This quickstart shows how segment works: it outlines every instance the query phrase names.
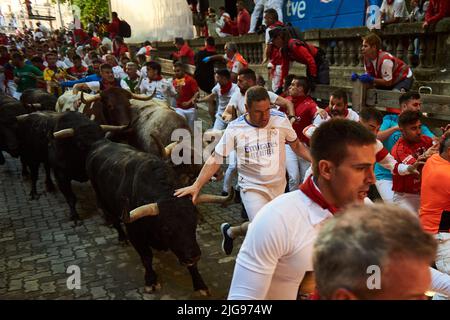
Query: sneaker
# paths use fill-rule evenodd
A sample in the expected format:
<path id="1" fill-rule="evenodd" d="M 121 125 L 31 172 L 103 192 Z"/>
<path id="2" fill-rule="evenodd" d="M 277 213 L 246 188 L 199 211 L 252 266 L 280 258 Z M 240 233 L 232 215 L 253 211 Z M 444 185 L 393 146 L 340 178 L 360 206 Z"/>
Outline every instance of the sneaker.
<path id="1" fill-rule="evenodd" d="M 220 227 L 222 234 L 223 238 L 222 243 L 222 250 L 226 255 L 230 255 L 232 253 L 233 247 L 233 239 L 228 235 L 227 230 L 232 226 L 228 223 L 223 223 Z"/>
<path id="2" fill-rule="evenodd" d="M 241 209 L 241 218 L 245 221 L 249 221 L 249 219 L 244 205 L 241 203 L 242 208 Z"/>

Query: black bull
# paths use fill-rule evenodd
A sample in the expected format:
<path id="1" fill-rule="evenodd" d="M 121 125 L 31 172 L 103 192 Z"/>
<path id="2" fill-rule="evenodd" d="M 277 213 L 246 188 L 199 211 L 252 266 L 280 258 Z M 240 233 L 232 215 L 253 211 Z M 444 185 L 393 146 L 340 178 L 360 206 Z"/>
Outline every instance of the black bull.
<path id="1" fill-rule="evenodd" d="M 145 268 L 145 283 L 147 291 L 152 291 L 159 287 L 156 275 L 152 267 L 152 248 L 159 250 L 171 250 L 178 258 L 181 263 L 187 266 L 192 278 L 194 290 L 198 291 L 202 294 L 208 294 L 207 288 L 198 271 L 196 263 L 200 257 L 200 249 L 196 240 L 196 230 L 197 220 L 196 209 L 189 198 L 173 198 L 174 190 L 179 187 L 177 175 L 169 163 L 153 155 L 138 151 L 131 146 L 115 143 L 103 138 L 104 133 L 98 125 L 77 113 L 70 112 L 60 118 L 56 126 L 55 139 L 52 143 L 53 156 L 54 160 L 65 158 L 64 166 L 69 170 L 74 170 L 72 179 L 77 174 L 82 174 L 84 170 L 79 165 L 86 162 L 87 177 L 77 178 L 89 178 L 96 193 L 98 205 L 112 222 L 119 234 L 119 238 L 124 236 L 120 223 L 122 216 L 126 216 L 130 210 L 151 203 L 157 203 L 159 214 L 142 218 L 132 223 L 126 223 L 127 234 L 132 244 L 140 256 Z M 54 170 L 57 178 L 66 178 L 57 173 L 62 170 Z M 67 161 L 77 155 L 74 163 Z"/>

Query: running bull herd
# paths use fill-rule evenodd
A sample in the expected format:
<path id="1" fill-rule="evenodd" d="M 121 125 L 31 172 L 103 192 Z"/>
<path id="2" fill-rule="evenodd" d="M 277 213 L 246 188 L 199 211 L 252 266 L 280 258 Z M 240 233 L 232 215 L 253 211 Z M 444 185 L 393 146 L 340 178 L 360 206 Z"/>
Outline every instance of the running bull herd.
<path id="1" fill-rule="evenodd" d="M 80 93 L 76 95 L 68 91 L 57 99 L 43 91 L 31 89 L 24 92 L 20 101 L 5 95 L 0 95 L 0 164 L 6 162 L 1 151 L 5 151 L 13 157 L 19 157 L 22 164 L 22 176 L 30 176 L 31 184 L 30 198 L 39 198 L 36 185 L 40 163 L 45 166 L 47 191 L 55 191 L 51 174 L 52 170 L 58 186 L 70 209 L 70 219 L 77 225 L 81 221 L 76 209 L 76 196 L 72 190 L 71 181 L 85 182 L 90 181 L 96 195 L 97 205 L 103 212 L 105 218 L 117 231 L 119 241 L 125 242 L 129 240 L 139 255 L 145 269 L 145 292 L 153 292 L 160 287 L 156 274 L 152 267 L 152 248 L 158 250 L 171 250 L 177 257 L 181 264 L 187 267 L 192 278 L 194 290 L 203 295 L 210 294 L 196 266 L 202 252 L 196 240 L 197 210 L 189 198 L 177 198 L 173 196 L 175 189 L 189 185 L 197 177 L 202 164 L 184 164 L 174 165 L 170 158 L 170 154 L 177 142 L 171 143 L 171 133 L 177 129 L 190 130 L 185 120 L 160 100 L 152 100 L 153 96 L 146 96 L 134 94 L 120 88 L 111 88 L 96 95 L 91 95 Z M 226 203 L 232 195 L 226 197 L 202 194 L 197 203 L 207 202 Z"/>

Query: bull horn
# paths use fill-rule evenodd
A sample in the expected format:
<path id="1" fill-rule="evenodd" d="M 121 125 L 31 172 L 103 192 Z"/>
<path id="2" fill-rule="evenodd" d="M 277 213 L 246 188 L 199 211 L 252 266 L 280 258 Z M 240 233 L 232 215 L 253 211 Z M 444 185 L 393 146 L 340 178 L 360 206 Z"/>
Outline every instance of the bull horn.
<path id="1" fill-rule="evenodd" d="M 165 158 L 169 158 L 170 157 L 173 150 L 178 143 L 179 142 L 174 142 L 168 145 L 164 148 L 164 156 Z"/>
<path id="2" fill-rule="evenodd" d="M 74 129 L 72 128 L 67 128 L 53 133 L 54 138 L 57 139 L 62 139 L 72 137 L 74 136 Z"/>
<path id="3" fill-rule="evenodd" d="M 207 203 L 219 203 L 224 205 L 231 201 L 234 197 L 234 190 L 232 187 L 231 189 L 228 196 L 222 196 L 210 194 L 200 194 L 197 198 L 196 204 Z"/>
<path id="4" fill-rule="evenodd" d="M 156 94 L 156 88 L 150 97 L 144 94 L 140 94 L 132 93 L 132 99 L 143 101 L 148 101 L 152 99 L 153 99 Z"/>
<path id="5" fill-rule="evenodd" d="M 29 106 L 34 108 L 38 108 L 42 107 L 42 104 L 40 103 L 33 103 L 29 104 Z"/>
<path id="6" fill-rule="evenodd" d="M 96 101 L 100 99 L 100 94 L 97 94 L 91 97 L 89 97 L 86 99 L 84 98 L 84 94 L 82 90 L 80 99 L 82 103 L 86 105 Z"/>
<path id="7" fill-rule="evenodd" d="M 155 216 L 159 214 L 159 209 L 157 203 L 151 203 L 149 204 L 143 205 L 134 209 L 134 210 L 130 211 L 128 217 L 126 214 L 123 218 L 124 223 L 131 223 L 137 220 L 146 216 Z"/>
<path id="8" fill-rule="evenodd" d="M 17 121 L 22 121 L 26 119 L 29 115 L 30 114 L 24 114 L 22 115 L 16 116 Z"/>
<path id="9" fill-rule="evenodd" d="M 124 125 L 122 126 L 106 125 L 100 125 L 103 131 L 108 132 L 115 132 L 120 131 L 126 128 L 128 126 Z"/>

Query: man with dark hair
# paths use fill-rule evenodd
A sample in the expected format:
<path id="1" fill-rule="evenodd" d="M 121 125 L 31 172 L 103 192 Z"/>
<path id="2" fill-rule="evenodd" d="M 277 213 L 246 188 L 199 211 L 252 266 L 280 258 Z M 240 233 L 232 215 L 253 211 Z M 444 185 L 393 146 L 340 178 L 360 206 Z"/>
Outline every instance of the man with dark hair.
<path id="1" fill-rule="evenodd" d="M 112 19 L 109 25 L 108 26 L 109 38 L 112 39 L 113 39 L 119 34 L 120 20 L 118 17 L 118 16 L 117 12 L 112 12 L 111 17 L 112 15 Z"/>
<path id="2" fill-rule="evenodd" d="M 377 135 L 377 137 L 383 144 L 383 145 L 388 152 L 391 152 L 393 147 L 401 136 L 401 132 L 399 131 L 398 122 L 399 114 L 389 114 L 384 116 L 383 122 Z M 385 202 L 393 202 L 392 179 L 392 173 L 378 164 L 375 165 L 376 185 L 377 189 L 380 195 Z M 408 110 L 416 111 L 420 111 L 421 105 L 421 96 L 416 92 L 406 92 L 401 95 L 399 99 L 400 111 L 404 112 Z M 422 134 L 432 138 L 435 136 L 426 125 L 422 124 L 421 129 Z"/>
<path id="3" fill-rule="evenodd" d="M 194 56 L 195 66 L 196 67 L 195 71 L 194 76 L 200 88 L 205 92 L 210 93 L 213 88 L 215 84 L 214 79 L 214 63 L 203 63 L 202 60 L 207 57 L 211 56 L 216 55 L 215 41 L 213 37 L 209 37 L 205 39 L 205 46 L 198 51 Z M 214 112 L 210 108 L 210 115 L 213 122 L 214 120 Z"/>
<path id="4" fill-rule="evenodd" d="M 46 87 L 47 92 L 57 97 L 63 94 L 62 89 L 59 85 L 59 82 L 65 80 L 67 76 L 67 72 L 62 68 L 57 67 L 56 62 L 57 64 L 57 54 L 54 52 L 49 52 L 45 55 L 47 66 L 43 72 L 43 80 L 46 81 L 47 86 Z"/>
<path id="5" fill-rule="evenodd" d="M 310 139 L 316 129 L 323 123 L 333 118 L 338 117 L 354 121 L 359 121 L 359 115 L 353 110 L 348 108 L 348 97 L 346 91 L 339 89 L 333 91 L 330 97 L 329 106 L 324 110 L 328 113 L 326 117 L 315 117 L 312 124 L 308 126 L 303 130 L 303 134 L 309 139 Z"/>
<path id="6" fill-rule="evenodd" d="M 298 190 L 283 194 L 263 207 L 254 219 L 238 254 L 228 299 L 296 299 L 299 287 L 306 273 L 313 270 L 312 261 L 313 243 L 321 223 L 330 218 L 341 208 L 355 202 L 362 203 L 367 195 L 370 185 L 374 183 L 373 166 L 375 162 L 375 151 L 376 139 L 374 135 L 357 122 L 343 119 L 333 119 L 319 126 L 311 139 L 311 152 L 313 167 L 313 176 L 307 179 Z"/>
<path id="7" fill-rule="evenodd" d="M 103 91 L 112 87 L 116 87 L 120 88 L 120 80 L 114 78 L 113 67 L 109 64 L 105 63 L 100 66 L 100 74 L 101 80 L 97 81 L 93 81 L 89 82 L 76 84 L 73 88 L 73 93 L 75 94 L 82 90 L 89 90 L 96 93 Z"/>
<path id="8" fill-rule="evenodd" d="M 87 76 L 78 80 L 69 81 L 61 82 L 60 85 L 62 88 L 75 86 L 77 84 L 91 82 L 95 81 L 99 81 L 101 80 L 100 69 L 101 64 L 102 65 L 103 61 L 99 59 L 94 59 L 92 62 L 92 70 L 94 73 Z M 89 69 L 88 72 L 89 74 Z"/>
<path id="9" fill-rule="evenodd" d="M 175 62 L 173 67 L 174 73 L 173 86 L 177 92 L 176 105 L 176 112 L 186 119 L 187 122 L 193 133 L 194 131 L 194 123 L 197 119 L 197 110 L 196 101 L 199 95 L 198 85 L 194 78 L 184 72 L 184 65 L 180 62 Z"/>
<path id="10" fill-rule="evenodd" d="M 426 300 L 425 292 L 429 290 L 431 283 L 430 266 L 435 259 L 437 243 L 430 234 L 426 233 L 421 227 L 419 221 L 406 210 L 392 205 L 380 204 L 376 204 L 369 206 L 352 206 L 334 218 L 326 221 L 318 234 L 314 244 L 313 262 L 316 285 L 320 299 L 327 300 Z M 370 274 L 374 272 L 378 268 L 381 281 L 378 287 L 372 288 L 368 286 Z"/>
<path id="11" fill-rule="evenodd" d="M 147 77 L 143 78 L 140 85 L 139 89 L 141 94 L 145 94 L 151 96 L 155 91 L 155 99 L 166 100 L 176 95 L 176 92 L 170 81 L 169 81 L 161 76 L 161 66 L 158 62 L 152 61 L 146 62 Z"/>
<path id="12" fill-rule="evenodd" d="M 193 50 L 189 47 L 188 43 L 182 38 L 180 37 L 176 37 L 174 43 L 178 51 L 173 53 L 172 56 L 175 61 L 180 61 L 183 63 L 187 64 L 194 65 L 194 54 Z"/>
<path id="13" fill-rule="evenodd" d="M 238 13 L 237 20 L 237 27 L 239 35 L 245 35 L 248 33 L 250 25 L 250 15 L 248 11 L 245 7 L 245 5 L 243 1 L 237 1 L 237 9 Z"/>
<path id="14" fill-rule="evenodd" d="M 438 144 L 433 147 L 433 140 L 427 136 L 421 134 L 421 119 L 422 115 L 420 111 L 404 111 L 399 117 L 398 123 L 402 134 L 400 138 L 394 146 L 391 152 L 395 159 L 400 163 L 411 165 L 417 162 L 424 162 L 433 154 L 437 152 Z M 393 178 L 393 185 L 392 190 L 394 191 L 393 202 L 417 215 L 420 207 L 420 189 L 421 183 L 420 176 L 411 176 L 413 175 L 402 176 L 394 173 Z M 421 166 L 418 170 L 421 171 Z"/>
<path id="15" fill-rule="evenodd" d="M 299 141 L 295 132 L 285 114 L 271 108 L 269 94 L 263 87 L 255 86 L 246 91 L 245 102 L 248 112 L 229 124 L 222 137 L 216 146 L 214 152 L 206 162 L 195 183 L 191 186 L 177 190 L 175 195 L 181 197 L 191 194 L 194 205 L 201 189 L 221 166 L 223 158 L 228 156 L 232 150 L 237 154 L 237 169 L 239 177 L 238 182 L 241 189 L 241 198 L 251 222 L 260 209 L 267 203 L 284 192 L 286 183 L 285 174 L 285 151 L 284 144 L 288 143 L 297 155 L 310 160 L 309 152 Z M 224 237 L 222 248 L 227 255 L 231 254 L 233 247 L 233 239 L 246 233 L 248 222 L 238 227 L 231 227 L 227 222 L 220 226 Z"/>
<path id="16" fill-rule="evenodd" d="M 312 83 L 317 84 L 330 84 L 329 69 L 329 65 L 324 50 L 311 44 L 305 42 L 299 39 L 292 38 L 289 32 L 286 28 L 278 27 L 270 31 L 271 43 L 280 50 L 282 58 L 282 70 L 281 77 L 283 80 L 285 76 L 289 74 L 290 65 L 293 61 L 306 65 L 307 71 L 307 76 Z"/>
<path id="17" fill-rule="evenodd" d="M 352 74 L 352 80 L 355 81 L 358 79 L 364 83 L 374 84 L 375 87 L 383 89 L 404 92 L 409 91 L 413 83 L 413 74 L 411 69 L 406 63 L 389 53 L 382 50 L 382 45 L 381 40 L 376 34 L 372 33 L 362 38 L 363 40 L 361 51 L 364 58 L 365 69 L 366 73 L 362 75 Z"/>
<path id="18" fill-rule="evenodd" d="M 70 77 L 71 76 L 73 80 L 75 80 L 83 78 L 87 75 L 88 69 L 87 67 L 83 66 L 81 57 L 77 55 L 75 55 L 72 60 L 73 64 L 74 65 L 67 70 L 67 71 Z"/>
<path id="19" fill-rule="evenodd" d="M 14 98 L 19 99 L 25 89 L 36 88 L 38 79 L 42 79 L 43 73 L 37 68 L 32 65 L 25 64 L 23 56 L 19 53 L 14 53 L 12 56 L 12 64 L 14 67 L 13 75 L 14 73 L 14 81 L 17 85 L 17 89 L 15 93 Z"/>
<path id="20" fill-rule="evenodd" d="M 432 155 L 427 161 L 422 171 L 421 197 L 421 201 L 419 217 L 424 230 L 432 234 L 438 242 L 438 251 L 436 257 L 435 264 L 438 270 L 446 274 L 450 274 L 450 126 L 449 129 L 443 136 L 441 140 L 439 154 Z M 435 295 L 436 300 L 442 296 Z"/>
<path id="21" fill-rule="evenodd" d="M 211 94 L 203 98 L 198 100 L 199 103 L 206 102 L 210 105 L 214 106 L 214 102 L 216 102 L 217 108 L 213 108 L 213 110 L 217 110 L 214 116 L 213 130 L 224 130 L 228 124 L 222 119 L 222 115 L 230 100 L 232 95 L 239 89 L 237 85 L 231 81 L 231 76 L 230 72 L 226 69 L 220 69 L 215 72 L 215 77 L 217 84 L 212 90 Z"/>
<path id="22" fill-rule="evenodd" d="M 268 63 L 267 67 L 269 71 L 269 79 L 271 79 L 273 92 L 278 92 L 283 82 L 281 78 L 282 58 L 280 50 L 272 45 L 270 37 L 270 31 L 278 27 L 283 27 L 284 25 L 278 18 L 278 12 L 274 9 L 267 9 L 264 13 L 264 17 L 265 23 L 267 27 L 265 33 L 265 42 L 264 59 L 263 64 Z"/>
<path id="23" fill-rule="evenodd" d="M 238 52 L 238 48 L 236 43 L 232 42 L 227 42 L 224 47 L 225 51 L 225 55 L 220 55 L 220 54 L 212 56 L 207 57 L 202 60 L 205 63 L 210 63 L 213 61 L 222 61 L 226 63 L 227 68 L 230 72 L 232 81 L 236 82 L 239 72 L 243 70 L 248 68 L 248 63 L 242 55 Z"/>

